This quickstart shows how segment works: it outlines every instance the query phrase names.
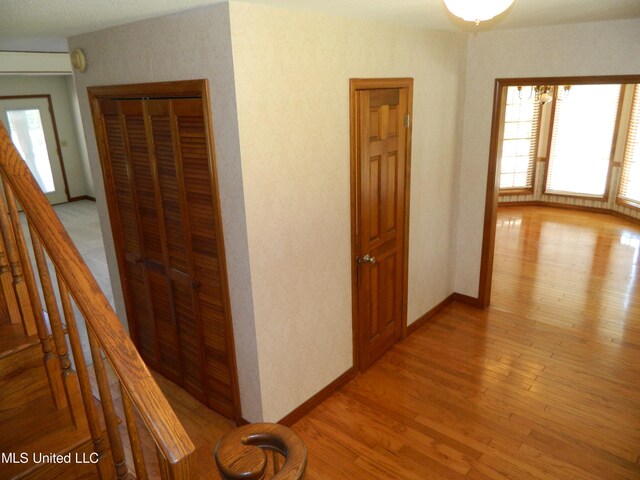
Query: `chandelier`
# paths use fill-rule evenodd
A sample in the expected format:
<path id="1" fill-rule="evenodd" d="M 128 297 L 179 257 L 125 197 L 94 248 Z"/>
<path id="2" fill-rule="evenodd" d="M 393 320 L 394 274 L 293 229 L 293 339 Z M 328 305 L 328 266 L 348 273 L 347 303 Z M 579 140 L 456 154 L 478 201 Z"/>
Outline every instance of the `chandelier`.
<path id="1" fill-rule="evenodd" d="M 561 91 L 560 86 L 546 85 L 539 85 L 537 86 L 530 86 L 529 94 L 527 99 L 531 99 L 531 97 L 535 92 L 535 100 L 543 105 L 553 100 L 554 90 L 558 91 L 556 95 L 560 102 L 568 97 L 571 89 L 571 85 L 564 85 Z M 523 100 L 522 94 L 523 88 L 522 86 L 517 86 L 518 92 L 520 100 Z"/>
<path id="2" fill-rule="evenodd" d="M 514 0 L 444 0 L 445 5 L 452 14 L 466 21 L 474 22 L 477 26 L 482 21 L 488 20 L 504 12 L 513 4 Z"/>

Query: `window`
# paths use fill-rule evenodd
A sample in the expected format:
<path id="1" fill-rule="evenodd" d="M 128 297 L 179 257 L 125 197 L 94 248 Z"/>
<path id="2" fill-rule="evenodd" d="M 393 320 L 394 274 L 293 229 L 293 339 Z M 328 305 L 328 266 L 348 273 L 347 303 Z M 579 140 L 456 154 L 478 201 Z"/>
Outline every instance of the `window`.
<path id="1" fill-rule="evenodd" d="M 571 88 L 570 93 L 562 98 L 556 98 L 556 102 L 545 193 L 563 194 L 600 197 L 604 197 L 606 190 L 619 100 L 621 87 L 618 83 L 614 85 L 578 85 Z"/>
<path id="2" fill-rule="evenodd" d="M 508 87 L 506 101 L 500 159 L 500 190 L 521 189 L 532 189 L 536 153 L 537 137 L 539 121 L 539 103 L 531 92 L 526 93 L 526 89 L 521 91 L 518 87 Z"/>
<path id="3" fill-rule="evenodd" d="M 634 90 L 632 109 L 628 132 L 619 188 L 618 200 L 633 207 L 640 208 L 640 108 L 640 85 L 635 85 Z"/>

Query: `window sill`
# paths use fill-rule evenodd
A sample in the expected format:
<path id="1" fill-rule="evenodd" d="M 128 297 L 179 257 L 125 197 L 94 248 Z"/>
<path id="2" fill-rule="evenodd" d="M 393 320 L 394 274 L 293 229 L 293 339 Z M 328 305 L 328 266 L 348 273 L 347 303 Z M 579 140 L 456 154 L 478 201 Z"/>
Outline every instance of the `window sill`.
<path id="1" fill-rule="evenodd" d="M 593 200 L 605 202 L 607 201 L 606 195 L 600 195 L 584 194 L 568 192 L 556 191 L 543 191 L 543 197 L 552 197 L 554 196 L 566 198 L 573 198 L 578 199 Z"/>
<path id="2" fill-rule="evenodd" d="M 629 208 L 636 210 L 640 210 L 640 202 L 635 201 L 631 200 L 622 199 L 618 198 L 617 200 L 616 198 L 616 204 Z"/>
<path id="3" fill-rule="evenodd" d="M 515 188 L 511 189 L 500 189 L 499 192 L 499 196 L 503 196 L 522 195 L 531 195 L 535 192 L 533 192 L 533 188 Z"/>

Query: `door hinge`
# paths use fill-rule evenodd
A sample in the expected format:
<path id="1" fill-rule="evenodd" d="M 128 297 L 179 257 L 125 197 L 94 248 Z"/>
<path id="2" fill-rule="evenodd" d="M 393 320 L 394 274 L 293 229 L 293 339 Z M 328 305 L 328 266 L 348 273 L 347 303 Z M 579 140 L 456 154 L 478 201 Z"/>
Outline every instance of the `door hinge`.
<path id="1" fill-rule="evenodd" d="M 409 128 L 410 126 L 410 117 L 409 113 L 406 113 L 404 119 L 404 124 L 405 128 Z"/>

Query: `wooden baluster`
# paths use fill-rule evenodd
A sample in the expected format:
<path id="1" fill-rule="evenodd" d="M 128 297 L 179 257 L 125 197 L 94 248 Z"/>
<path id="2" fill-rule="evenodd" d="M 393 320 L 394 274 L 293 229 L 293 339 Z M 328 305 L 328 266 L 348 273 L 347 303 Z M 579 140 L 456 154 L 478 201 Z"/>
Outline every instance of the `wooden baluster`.
<path id="1" fill-rule="evenodd" d="M 85 413 L 94 448 L 94 451 L 99 455 L 98 470 L 100 479 L 110 479 L 114 477 L 113 467 L 110 463 L 104 461 L 105 446 L 99 419 L 92 391 L 84 354 L 82 347 L 78 329 L 68 289 L 64 280 L 57 270 L 56 272 L 61 301 L 69 338 L 78 378 Z"/>
<path id="2" fill-rule="evenodd" d="M 12 228 L 15 235 L 17 248 L 21 263 L 25 281 L 31 303 L 31 307 L 34 315 L 36 327 L 44 355 L 44 361 L 54 402 L 57 408 L 64 408 L 67 404 L 66 393 L 62 383 L 60 365 L 54 356 L 51 344 L 49 330 L 46 325 L 39 293 L 25 239 L 13 191 L 9 185 L 5 184 L 5 196 Z"/>
<path id="3" fill-rule="evenodd" d="M 97 339 L 91 328 L 87 324 L 87 329 L 92 358 L 100 395 L 100 399 L 109 440 L 117 478 L 122 479 L 126 478 L 128 474 L 123 446 L 118 427 L 118 421 L 115 411 L 114 404 L 110 389 L 109 383 L 102 356 L 102 352 Z"/>
<path id="4" fill-rule="evenodd" d="M 17 301 L 13 284 L 13 278 L 7 256 L 4 238 L 3 238 L 0 231 L 0 282 L 7 307 L 11 324 L 17 324 L 21 323 L 20 308 Z"/>
<path id="5" fill-rule="evenodd" d="M 50 277 L 49 270 L 41 242 L 36 232 L 29 223 L 29 227 L 34 255 L 43 293 L 50 326 L 53 336 L 55 350 L 59 357 L 64 376 L 68 375 L 71 370 L 71 363 L 69 359 L 65 337 L 57 304 Z"/>
<path id="6" fill-rule="evenodd" d="M 120 383 L 120 388 L 121 392 L 126 421 L 128 434 L 136 473 L 136 479 L 144 480 L 149 479 L 142 449 L 141 441 L 139 436 L 134 408 L 128 393 Z"/>
<path id="7" fill-rule="evenodd" d="M 9 219 L 2 227 L 2 218 L 7 219 L 7 210 L 3 199 L 0 205 L 0 226 L 2 234 L 8 233 L 13 243 L 5 238 L 7 254 L 14 278 L 25 284 L 26 295 L 17 295 L 22 310 L 21 299 L 27 298 L 25 305 L 31 307 L 36 330 L 40 338 L 46 359 L 52 348 L 40 305 L 40 300 L 22 232 L 19 227 L 16 199 L 22 204 L 26 215 L 32 222 L 61 279 L 63 306 L 69 325 L 69 337 L 73 354 L 79 371 L 84 371 L 84 360 L 75 322 L 69 321 L 72 317 L 71 297 L 84 317 L 88 327 L 89 341 L 96 371 L 113 461 L 101 462 L 112 467 L 111 474 L 100 474 L 101 478 L 128 478 L 127 469 L 113 404 L 101 354 L 103 349 L 128 394 L 130 400 L 152 437 L 161 460 L 162 476 L 174 480 L 186 480 L 197 476 L 194 446 L 144 363 L 100 288 L 25 163 L 21 158 L 4 126 L 0 122 L 0 170 L 5 182 Z M 82 395 L 87 412 L 91 412 L 92 399 L 87 371 L 79 375 Z M 94 446 L 99 444 L 100 429 L 96 427 L 95 418 L 99 415 L 95 412 L 91 424 Z M 58 381 L 62 384 L 58 367 Z M 103 452 L 107 450 L 105 438 Z M 49 375 L 50 380 L 56 376 Z"/>
<path id="8" fill-rule="evenodd" d="M 50 275 L 49 269 L 42 245 L 38 234 L 29 221 L 29 227 L 34 254 L 44 297 L 56 352 L 62 369 L 62 380 L 69 406 L 70 405 L 74 423 L 77 428 L 82 428 L 87 426 L 86 416 L 82 414 L 81 397 L 77 377 L 71 366 L 66 339 L 62 322 Z"/>
<path id="9" fill-rule="evenodd" d="M 4 243 L 5 250 L 11 272 L 14 289 L 19 304 L 20 314 L 23 324 L 25 334 L 29 336 L 37 334 L 37 330 L 34 315 L 18 252 L 16 246 L 15 238 L 8 215 L 4 198 L 0 193 L 0 229 Z M 3 180 L 3 184 L 5 191 L 8 187 Z"/>

